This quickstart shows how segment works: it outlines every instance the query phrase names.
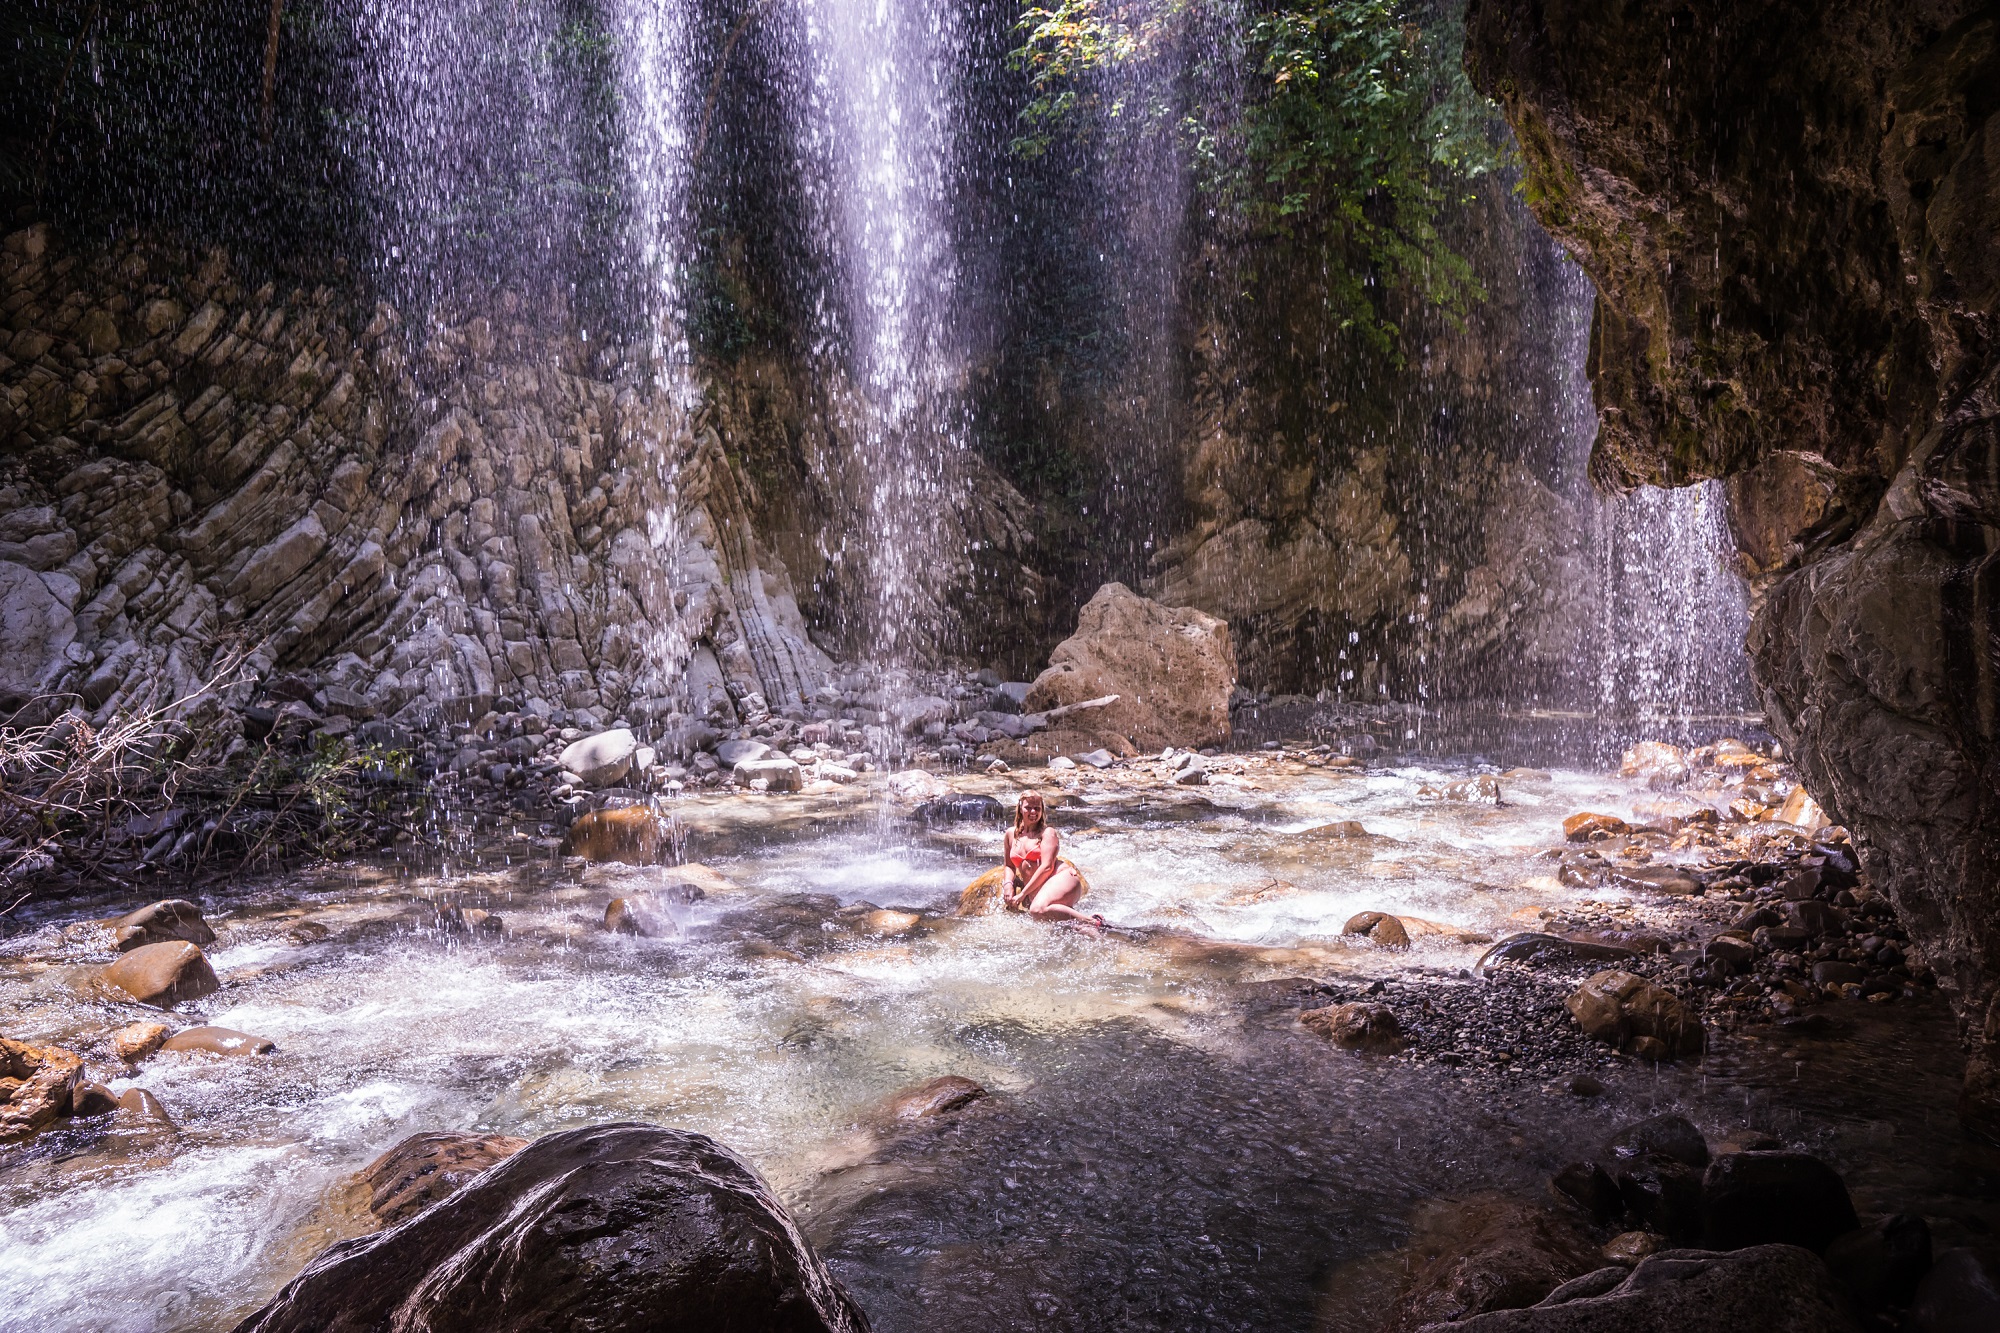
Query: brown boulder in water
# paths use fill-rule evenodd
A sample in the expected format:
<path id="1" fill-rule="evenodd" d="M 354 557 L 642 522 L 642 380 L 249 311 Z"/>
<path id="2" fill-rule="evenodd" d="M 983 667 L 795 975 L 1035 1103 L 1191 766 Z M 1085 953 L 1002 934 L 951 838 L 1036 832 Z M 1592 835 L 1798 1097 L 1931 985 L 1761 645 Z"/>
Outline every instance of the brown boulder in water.
<path id="1" fill-rule="evenodd" d="M 1137 594 L 1121 583 L 1103 584 L 1079 612 L 1077 631 L 1052 651 L 1049 668 L 1038 676 L 1024 700 L 1024 712 L 1039 713 L 1112 695 L 1119 696 L 1111 705 L 1071 713 L 1064 728 L 1086 733 L 1096 743 L 1120 753 L 1156 751 L 1167 745 L 1188 748 L 1227 744 L 1230 737 L 1229 699 L 1236 683 L 1236 662 L 1228 623 L 1191 607 L 1168 607 Z M 1068 748 L 1091 749 L 1091 743 Z"/>
<path id="2" fill-rule="evenodd" d="M 963 917 L 984 915 L 1000 909 L 1003 903 L 1008 874 L 1004 867 L 996 867 L 983 873 L 963 889 L 955 915 Z M 1088 882 L 1078 870 L 1080 888 L 1079 901 L 1090 892 Z M 1019 907 L 1007 910 L 1021 911 L 1026 909 Z"/>
<path id="3" fill-rule="evenodd" d="M 1396 917 L 1385 913 L 1369 911 L 1358 914 L 1347 921 L 1342 934 L 1363 936 L 1378 946 L 1391 949 L 1407 949 L 1410 945 L 1410 937 L 1402 922 Z"/>
<path id="4" fill-rule="evenodd" d="M 385 1226 L 394 1224 L 455 1193 L 488 1168 L 520 1151 L 530 1141 L 524 1138 L 438 1130 L 411 1136 L 389 1149 L 359 1174 L 370 1191 L 369 1209 Z"/>
<path id="5" fill-rule="evenodd" d="M 184 941 L 200 946 L 212 944 L 216 938 L 214 930 L 207 924 L 194 904 L 185 900 L 160 900 L 118 918 L 111 923 L 119 952 L 126 952 L 150 944 L 177 941 Z"/>
<path id="6" fill-rule="evenodd" d="M 182 1030 L 166 1040 L 160 1049 L 166 1052 L 196 1051 L 224 1055 L 258 1055 L 272 1053 L 276 1048 L 272 1041 L 228 1028 L 213 1026 L 199 1026 Z"/>
<path id="7" fill-rule="evenodd" d="M 55 1046 L 35 1046 L 0 1037 L 0 1142 L 30 1136 L 71 1111 L 75 1094 L 82 1081 L 82 1059 L 74 1053 Z"/>
<path id="8" fill-rule="evenodd" d="M 646 806 L 635 805 L 584 813 L 571 824 L 560 849 L 562 855 L 581 857 L 592 862 L 619 862 L 638 865 L 658 864 L 671 847 L 668 822 Z"/>
<path id="9" fill-rule="evenodd" d="M 1565 1001 L 1565 1006 L 1585 1034 L 1641 1056 L 1669 1059 L 1699 1053 L 1705 1041 L 1702 1024 L 1674 993 L 1642 977 L 1620 970 L 1607 970 L 1590 976 Z"/>
<path id="10" fill-rule="evenodd" d="M 129 1063 L 143 1060 L 158 1050 L 172 1030 L 166 1024 L 157 1022 L 137 1022 L 121 1028 L 112 1034 L 113 1051 L 120 1059 Z"/>
<path id="11" fill-rule="evenodd" d="M 930 1118 L 959 1109 L 987 1095 L 986 1090 L 975 1081 L 959 1076 L 948 1075 L 939 1077 L 898 1094 L 892 1102 L 892 1112 L 897 1119 L 910 1120 Z"/>
<path id="12" fill-rule="evenodd" d="M 202 998 L 220 989 L 219 981 L 200 947 L 184 940 L 143 945 L 126 953 L 99 973 L 100 980 L 145 1004 L 166 1009 L 182 1001 Z"/>
<path id="13" fill-rule="evenodd" d="M 1386 1005 L 1362 1003 L 1347 1003 L 1306 1011 L 1300 1014 L 1300 1023 L 1311 1031 L 1344 1048 L 1390 1053 L 1401 1050 L 1405 1044 L 1395 1012 Z"/>
<path id="14" fill-rule="evenodd" d="M 1615 816 L 1600 813 L 1582 812 L 1564 819 L 1562 826 L 1566 840 L 1574 842 L 1587 841 L 1596 833 L 1615 835 L 1626 833 L 1630 826 L 1623 820 Z"/>
<path id="15" fill-rule="evenodd" d="M 867 1319 L 818 1258 L 782 1204 L 743 1159 L 701 1134 L 624 1122 L 549 1134 L 483 1172 L 458 1192 L 388 1230 L 335 1244 L 320 1254 L 264 1308 L 237 1326 L 237 1333 L 359 1333 L 386 1328 L 521 1333 L 584 1328 L 594 1333 L 706 1333 L 730 1328 L 772 1333 L 867 1333 Z"/>

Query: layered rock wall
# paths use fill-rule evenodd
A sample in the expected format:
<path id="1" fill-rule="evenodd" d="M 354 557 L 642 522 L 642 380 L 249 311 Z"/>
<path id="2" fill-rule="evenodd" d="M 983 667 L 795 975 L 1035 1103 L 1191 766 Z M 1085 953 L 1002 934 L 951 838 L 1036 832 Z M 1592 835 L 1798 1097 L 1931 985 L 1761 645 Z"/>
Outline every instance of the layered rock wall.
<path id="1" fill-rule="evenodd" d="M 8 646 L 0 687 L 13 705 L 42 691 L 72 691 L 98 715 L 187 696 L 240 661 L 235 700 L 272 675 L 308 668 L 406 721 L 472 720 L 497 702 L 596 720 L 729 716 L 753 694 L 771 709 L 804 705 L 832 665 L 808 635 L 788 569 L 756 532 L 756 495 L 731 438 L 795 429 L 752 396 L 715 394 L 690 418 L 646 377 L 593 363 L 587 343 L 530 325 L 516 297 L 454 323 L 408 329 L 391 308 L 353 309 L 345 292 L 250 288 L 220 252 L 201 257 L 143 243 L 72 251 L 38 225 L 7 237 L 0 255 L 0 589 Z"/>
<path id="2" fill-rule="evenodd" d="M 1789 743 L 1815 797 L 1867 843 L 1871 864 L 1957 999 L 1969 1050 L 1964 1109 L 1969 1125 L 2000 1138 L 2000 498 L 2000 364 L 1994 338 L 2000 262 L 2000 15 L 1979 4 L 1643 3 L 1606 7 L 1551 0 L 1474 0 L 1469 12 L 1468 70 L 1504 106 L 1524 149 L 1532 207 L 1588 268 L 1599 290 L 1590 366 L 1601 421 L 1592 472 L 1613 485 L 1729 477 L 1739 544 L 1763 596 L 1749 640 L 1773 728 Z"/>

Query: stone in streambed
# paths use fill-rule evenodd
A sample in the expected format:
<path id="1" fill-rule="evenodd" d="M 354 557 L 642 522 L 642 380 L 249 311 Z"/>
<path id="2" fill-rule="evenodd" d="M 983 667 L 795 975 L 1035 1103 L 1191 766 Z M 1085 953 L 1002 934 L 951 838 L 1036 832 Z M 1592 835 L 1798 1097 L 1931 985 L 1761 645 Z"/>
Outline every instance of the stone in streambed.
<path id="1" fill-rule="evenodd" d="M 370 1193 L 369 1211 L 386 1226 L 394 1224 L 455 1193 L 487 1169 L 515 1154 L 530 1141 L 523 1138 L 449 1131 L 419 1132 L 390 1148 L 359 1174 Z"/>
<path id="2" fill-rule="evenodd" d="M 1858 1222 L 1848 1191 L 1838 1174 L 1817 1158 L 1801 1153 L 1781 1151 L 1754 1151 L 1724 1154 L 1710 1163 L 1703 1182 L 1703 1241 L 1709 1248 L 1728 1249 L 1775 1243 L 1797 1245 L 1820 1254 L 1837 1237 L 1856 1228 Z"/>
<path id="3" fill-rule="evenodd" d="M 803 775 L 799 764 L 787 757 L 774 755 L 757 759 L 740 761 L 732 768 L 732 775 L 738 784 L 747 787 L 760 780 L 766 784 L 763 790 L 795 792 L 803 788 Z"/>
<path id="4" fill-rule="evenodd" d="M 60 1047 L 32 1045 L 0 1037 L 0 1142 L 28 1137 L 70 1112 L 75 1093 L 82 1081 L 82 1057 Z"/>
<path id="5" fill-rule="evenodd" d="M 1602 1257 L 1610 1263 L 1629 1267 L 1660 1251 L 1664 1245 L 1663 1238 L 1656 1234 L 1644 1231 L 1629 1231 L 1618 1234 L 1605 1244 L 1601 1251 Z"/>
<path id="6" fill-rule="evenodd" d="M 771 746 L 759 741 L 744 739 L 721 742 L 715 748 L 715 756 L 721 767 L 730 768 L 743 761 L 760 759 L 772 753 Z"/>
<path id="7" fill-rule="evenodd" d="M 1565 1165 L 1553 1175 L 1549 1184 L 1558 1197 L 1578 1206 L 1599 1225 L 1607 1223 L 1624 1212 L 1624 1202 L 1617 1184 L 1606 1170 L 1596 1162 L 1580 1161 Z"/>
<path id="8" fill-rule="evenodd" d="M 591 787 L 610 787 L 622 781 L 631 770 L 639 747 L 630 729 L 617 728 L 580 739 L 567 746 L 561 753 L 559 762 L 563 770 L 575 774 Z"/>
<path id="9" fill-rule="evenodd" d="M 998 910 L 1002 907 L 1007 880 L 1007 873 L 1004 867 L 996 867 L 983 873 L 963 889 L 955 915 L 964 917 L 984 915 Z M 1089 885 L 1079 869 L 1079 901 L 1089 893 Z M 1021 911 L 1025 908 L 1015 908 L 1010 910 Z"/>
<path id="10" fill-rule="evenodd" d="M 1579 939 L 1538 932 L 1526 932 L 1505 938 L 1484 953 L 1475 965 L 1475 973 L 1494 963 L 1506 960 L 1532 966 L 1581 960 L 1594 961 L 1619 961 L 1637 957 L 1637 951 L 1625 945 Z"/>
<path id="11" fill-rule="evenodd" d="M 156 1022 L 137 1022 L 121 1028 L 112 1034 L 113 1050 L 120 1060 L 130 1063 L 141 1061 L 158 1050 L 172 1030 L 165 1024 Z"/>
<path id="12" fill-rule="evenodd" d="M 1463 1320 L 1487 1311 L 1512 1309 L 1532 1304 L 1597 1265 L 1596 1246 L 1568 1214 L 1488 1195 L 1450 1203 L 1434 1203 L 1420 1207 L 1414 1236 L 1402 1252 L 1409 1277 L 1389 1327 L 1407 1330 L 1439 1320 Z"/>
<path id="13" fill-rule="evenodd" d="M 1700 1170 L 1663 1154 L 1655 1154 L 1619 1163 L 1612 1172 L 1627 1212 L 1647 1228 L 1684 1244 L 1698 1239 L 1702 1231 L 1703 1177 Z"/>
<path id="14" fill-rule="evenodd" d="M 958 1110 L 987 1095 L 986 1089 L 974 1081 L 960 1076 L 946 1075 L 898 1094 L 890 1106 L 896 1119 L 907 1120 L 926 1119 Z"/>
<path id="15" fill-rule="evenodd" d="M 1665 1058 L 1698 1053 L 1704 1044 L 1704 1028 L 1676 995 L 1645 978 L 1629 972 L 1608 969 L 1585 980 L 1565 1001 L 1565 1007 L 1586 1035 L 1636 1054 Z"/>
<path id="16" fill-rule="evenodd" d="M 118 1095 L 117 1110 L 125 1118 L 145 1124 L 150 1124 L 170 1130 L 176 1127 L 163 1105 L 149 1090 L 134 1087 Z"/>
<path id="17" fill-rule="evenodd" d="M 649 938 L 673 938 L 681 933 L 680 921 L 688 907 L 706 896 L 699 884 L 678 881 L 615 898 L 606 906 L 605 927 L 614 933 L 636 935 Z"/>
<path id="18" fill-rule="evenodd" d="M 1566 840 L 1574 842 L 1589 841 L 1594 834 L 1618 835 L 1629 831 L 1629 825 L 1618 817 L 1606 814 L 1585 812 L 1570 816 L 1563 821 L 1563 830 Z"/>
<path id="19" fill-rule="evenodd" d="M 1401 1050 L 1405 1044 L 1399 1023 L 1393 1010 L 1384 1005 L 1357 1002 L 1330 1006 L 1302 1012 L 1298 1021 L 1307 1029 L 1346 1049 L 1391 1053 Z"/>
<path id="20" fill-rule="evenodd" d="M 1228 623 L 1191 607 L 1168 607 L 1135 593 L 1121 583 L 1102 585 L 1079 612 L 1077 632 L 1057 646 L 1023 702 L 1024 712 L 1039 713 L 1116 694 L 1118 700 L 1107 706 L 1079 711 L 1062 720 L 1065 729 L 1096 737 L 1103 747 L 1123 754 L 1132 748 L 1153 753 L 1168 745 L 1190 748 L 1227 744 L 1230 736 L 1229 698 L 1236 685 L 1236 663 Z"/>
<path id="21" fill-rule="evenodd" d="M 1829 1243 L 1824 1257 L 1839 1284 L 1865 1309 L 1905 1308 L 1911 1304 L 1919 1284 L 1932 1265 L 1932 1246 L 1929 1226 L 1923 1217 L 1912 1214 L 1893 1214 L 1843 1235 Z"/>
<path id="22" fill-rule="evenodd" d="M 1402 922 L 1396 917 L 1385 913 L 1369 911 L 1358 914 L 1348 920 L 1343 928 L 1343 934 L 1363 936 L 1380 947 L 1392 949 L 1407 949 L 1410 945 L 1410 937 Z"/>
<path id="23" fill-rule="evenodd" d="M 214 930 L 207 924 L 194 904 L 185 900 L 161 900 L 118 918 L 111 923 L 119 952 L 126 952 L 149 944 L 184 941 L 200 946 L 212 944 L 216 938 Z"/>
<path id="24" fill-rule="evenodd" d="M 1007 818 L 1006 808 L 996 798 L 986 795 L 953 795 L 922 802 L 911 812 L 910 819 L 929 828 L 959 823 L 972 822 L 997 823 Z"/>
<path id="25" fill-rule="evenodd" d="M 1560 1286 L 1532 1307 L 1494 1310 L 1461 1320 L 1425 1325 L 1418 1333 L 1752 1333 L 1860 1333 L 1860 1326 L 1825 1266 L 1816 1256 L 1795 1247 L 1770 1245 L 1721 1254 L 1695 1250 L 1661 1250 L 1628 1270 L 1617 1265 L 1589 1273 Z"/>
<path id="26" fill-rule="evenodd" d="M 863 928 L 876 935 L 903 935 L 913 930 L 923 921 L 920 913 L 890 909 L 873 909 L 864 913 L 860 919 Z"/>
<path id="27" fill-rule="evenodd" d="M 571 1328 L 604 1333 L 691 1333 L 737 1328 L 768 1333 L 865 1333 L 868 1321 L 822 1264 L 776 1196 L 741 1158 L 703 1135 L 626 1122 L 545 1135 L 479 1175 L 461 1190 L 390 1229 L 323 1250 L 272 1302 L 238 1326 L 237 1333 L 336 1333 L 386 1328 L 522 1333 Z"/>
<path id="28" fill-rule="evenodd" d="M 1705 1138 L 1693 1123 L 1678 1115 L 1662 1114 L 1630 1125 L 1616 1132 L 1605 1146 L 1611 1155 L 1620 1159 L 1642 1158 L 1653 1155 L 1663 1155 L 1695 1169 L 1706 1168 L 1711 1158 Z"/>
<path id="29" fill-rule="evenodd" d="M 265 1038 L 218 1026 L 199 1026 L 182 1030 L 166 1040 L 159 1049 L 163 1052 L 193 1051 L 224 1055 L 262 1055 L 276 1051 L 275 1043 Z"/>
<path id="30" fill-rule="evenodd" d="M 2000 1326 L 2000 1265 L 1991 1257 L 1973 1249 L 1959 1248 L 1944 1251 L 1920 1282 L 1903 1328 L 1910 1333 L 1987 1333 Z"/>
<path id="31" fill-rule="evenodd" d="M 200 946 L 183 941 L 143 945 L 124 954 L 99 972 L 99 981 L 145 1004 L 167 1009 L 180 1002 L 202 998 L 219 990 L 221 985 Z"/>
<path id="32" fill-rule="evenodd" d="M 119 1097 L 103 1084 L 93 1082 L 78 1083 L 72 1093 L 69 1114 L 74 1118 L 91 1118 L 116 1112 L 120 1106 Z"/>
<path id="33" fill-rule="evenodd" d="M 670 846 L 667 822 L 646 806 L 635 805 L 584 813 L 572 822 L 561 845 L 561 855 L 581 857 L 592 862 L 617 862 L 636 865 L 657 864 Z"/>

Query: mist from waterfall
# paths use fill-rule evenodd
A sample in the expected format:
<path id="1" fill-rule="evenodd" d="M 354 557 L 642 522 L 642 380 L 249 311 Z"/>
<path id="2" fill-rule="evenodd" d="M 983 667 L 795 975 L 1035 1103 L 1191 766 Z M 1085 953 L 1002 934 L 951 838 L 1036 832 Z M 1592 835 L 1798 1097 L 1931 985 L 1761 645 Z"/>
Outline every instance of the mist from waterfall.
<path id="1" fill-rule="evenodd" d="M 964 564 L 953 519 L 963 495 L 965 358 L 954 328 L 959 278 L 948 226 L 956 64 L 962 47 L 958 7 L 944 0 L 894 5 L 878 0 L 796 0 L 803 36 L 801 123 L 794 129 L 807 169 L 824 180 L 814 221 L 836 280 L 832 308 L 820 312 L 827 367 L 848 391 L 836 398 L 848 444 L 846 485 L 859 505 L 838 558 L 857 558 L 865 568 L 864 638 L 877 661 L 906 668 L 933 656 L 945 623 L 949 575 Z"/>

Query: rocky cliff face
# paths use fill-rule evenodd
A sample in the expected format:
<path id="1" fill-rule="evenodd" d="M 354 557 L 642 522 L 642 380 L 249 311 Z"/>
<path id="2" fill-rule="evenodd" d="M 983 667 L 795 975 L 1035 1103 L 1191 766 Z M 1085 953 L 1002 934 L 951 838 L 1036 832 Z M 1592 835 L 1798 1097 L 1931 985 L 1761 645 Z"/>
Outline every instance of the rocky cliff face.
<path id="1" fill-rule="evenodd" d="M 1973 1128 L 2000 1138 L 2000 614 L 2000 374 L 1994 339 L 2000 264 L 2000 15 L 1964 0 L 1917 4 L 1639 3 L 1609 8 L 1550 0 L 1473 0 L 1467 61 L 1476 83 L 1503 103 L 1528 159 L 1532 207 L 1588 268 L 1599 290 L 1590 366 L 1602 425 L 1592 472 L 1613 485 L 1728 477 L 1746 566 L 1764 592 L 1749 643 L 1774 728 L 1791 744 L 1814 795 L 1867 842 L 1871 862 L 1956 996 L 1969 1052 L 1963 1110 Z"/>
<path id="2" fill-rule="evenodd" d="M 7 236 L 0 262 L 7 327 L 0 348 L 0 589 L 8 647 L 0 687 L 10 704 L 42 691 L 75 691 L 95 714 L 185 696 L 240 660 L 244 700 L 257 679 L 301 668 L 368 697 L 382 714 L 428 725 L 449 714 L 467 722 L 506 698 L 517 708 L 569 711 L 577 720 L 728 718 L 754 694 L 773 710 L 806 702 L 832 666 L 808 636 L 788 568 L 760 538 L 751 514 L 762 506 L 741 462 L 760 437 L 797 431 L 783 394 L 717 393 L 690 419 L 631 377 L 594 369 L 586 343 L 531 328 L 516 297 L 454 324 L 410 330 L 391 308 L 351 309 L 344 293 L 248 287 L 219 252 L 205 257 L 138 243 L 71 253 L 38 226 Z"/>

